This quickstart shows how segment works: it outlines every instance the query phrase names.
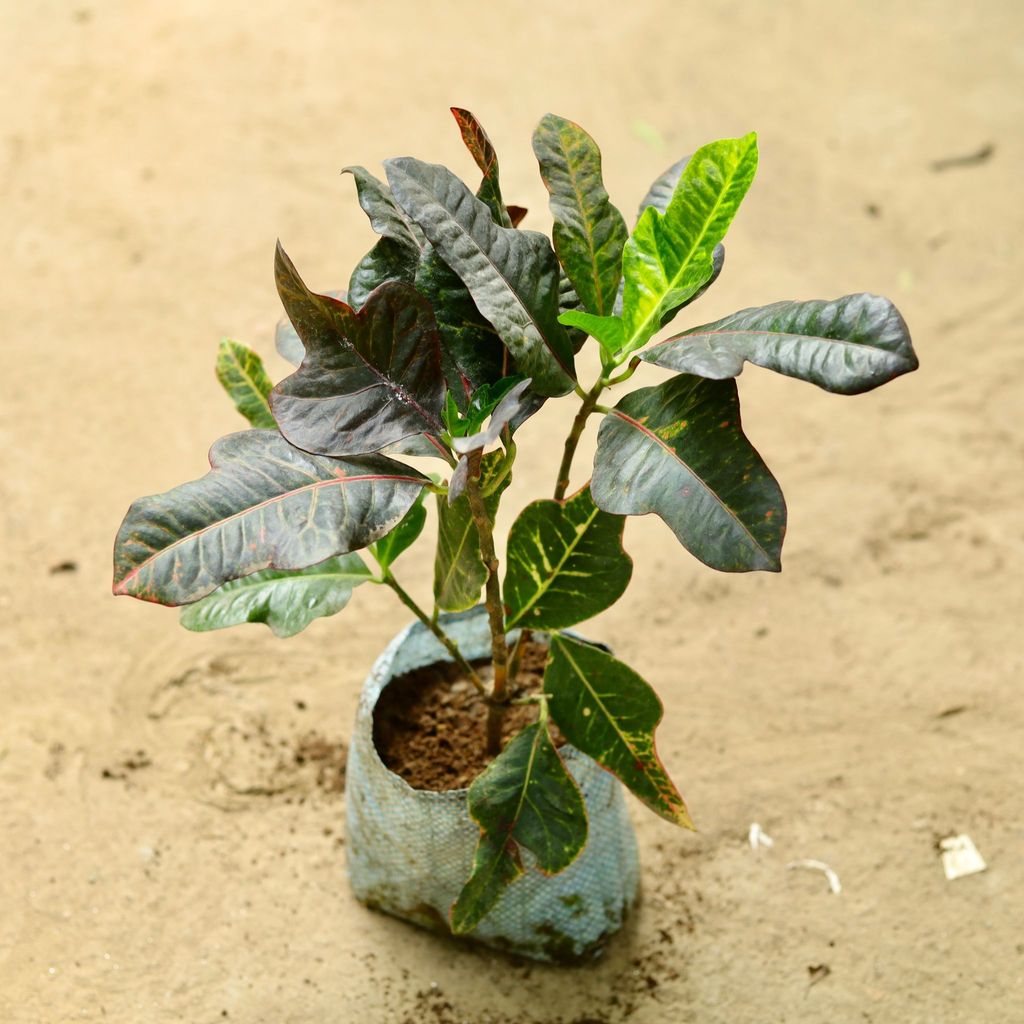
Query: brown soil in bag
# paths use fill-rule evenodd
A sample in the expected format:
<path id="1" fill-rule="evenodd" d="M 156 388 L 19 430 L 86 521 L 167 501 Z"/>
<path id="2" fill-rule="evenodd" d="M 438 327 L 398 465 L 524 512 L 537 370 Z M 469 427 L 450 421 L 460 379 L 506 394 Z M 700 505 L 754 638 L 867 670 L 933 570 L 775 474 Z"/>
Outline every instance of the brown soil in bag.
<path id="1" fill-rule="evenodd" d="M 397 678 L 386 687 L 377 704 L 374 720 L 374 742 L 385 764 L 415 788 L 437 792 L 468 787 L 493 758 L 486 751 L 487 702 L 455 663 L 444 662 L 420 668 Z M 547 646 L 532 642 L 524 647 L 515 681 L 515 696 L 520 697 L 540 692 L 547 655 Z M 504 743 L 537 718 L 537 705 L 511 705 L 502 723 Z M 489 689 L 494 674 L 490 661 L 484 660 L 472 664 Z M 561 745 L 565 740 L 553 730 L 556 744 Z"/>

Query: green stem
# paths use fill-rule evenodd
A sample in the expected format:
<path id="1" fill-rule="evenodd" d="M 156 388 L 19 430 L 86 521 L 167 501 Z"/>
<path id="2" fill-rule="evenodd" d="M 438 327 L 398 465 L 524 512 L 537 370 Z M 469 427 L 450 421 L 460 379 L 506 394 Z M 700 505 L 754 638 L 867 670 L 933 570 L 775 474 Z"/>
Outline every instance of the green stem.
<path id="1" fill-rule="evenodd" d="M 591 391 L 584 394 L 583 400 L 565 443 L 554 494 L 555 500 L 563 500 L 569 485 L 572 462 L 588 418 L 594 410 L 605 384 L 603 376 L 595 384 Z"/>
<path id="2" fill-rule="evenodd" d="M 507 676 L 508 651 L 504 623 L 504 615 L 498 573 L 498 563 L 493 540 L 493 528 L 487 513 L 480 486 L 482 451 L 478 450 L 469 455 L 469 467 L 467 477 L 466 492 L 474 522 L 478 532 L 481 558 L 487 571 L 485 598 L 491 634 L 494 677 L 487 724 L 487 748 L 489 753 L 496 754 L 500 751 L 501 727 L 508 701 Z"/>
<path id="3" fill-rule="evenodd" d="M 477 690 L 486 696 L 486 688 L 473 668 L 464 657 L 454 642 L 440 626 L 434 617 L 428 616 L 396 580 L 388 568 L 382 572 L 382 582 L 391 588 L 402 602 L 434 635 L 443 645 Z"/>

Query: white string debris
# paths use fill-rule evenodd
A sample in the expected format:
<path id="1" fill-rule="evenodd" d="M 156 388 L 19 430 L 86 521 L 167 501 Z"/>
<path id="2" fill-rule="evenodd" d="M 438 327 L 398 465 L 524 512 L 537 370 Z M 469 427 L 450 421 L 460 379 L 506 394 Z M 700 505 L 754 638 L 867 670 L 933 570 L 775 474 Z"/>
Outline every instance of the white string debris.
<path id="1" fill-rule="evenodd" d="M 821 861 L 810 859 L 802 859 L 787 863 L 787 870 L 800 869 L 816 870 L 823 873 L 826 877 L 830 889 L 833 894 L 841 893 L 842 887 L 837 873 L 828 865 Z"/>
<path id="2" fill-rule="evenodd" d="M 939 844 L 944 872 L 947 880 L 953 880 L 966 876 L 982 872 L 987 869 L 987 864 L 981 856 L 971 838 L 966 833 L 942 839 Z"/>
<path id="3" fill-rule="evenodd" d="M 774 840 L 766 833 L 762 829 L 759 823 L 755 822 L 750 825 L 748 836 L 749 843 L 752 850 L 757 851 L 761 848 L 771 848 L 774 844 Z"/>

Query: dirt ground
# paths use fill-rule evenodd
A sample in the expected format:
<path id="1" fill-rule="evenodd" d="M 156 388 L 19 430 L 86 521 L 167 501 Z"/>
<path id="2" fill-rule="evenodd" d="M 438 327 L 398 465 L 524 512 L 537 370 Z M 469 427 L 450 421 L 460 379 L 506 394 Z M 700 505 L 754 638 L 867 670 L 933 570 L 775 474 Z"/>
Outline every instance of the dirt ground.
<path id="1" fill-rule="evenodd" d="M 1024 1021 L 1024 811 L 1021 794 L 1024 445 L 1021 441 L 1024 9 L 1019 3 L 603 2 L 522 3 L 181 0 L 4 0 L 2 10 L 3 358 L 0 501 L 0 1020 L 17 1024 L 64 1021 L 418 1024 L 796 1024 L 826 1022 L 933 1024 Z M 227 334 L 255 346 L 281 376 L 271 337 L 279 311 L 270 268 L 278 235 L 314 288 L 337 287 L 373 238 L 340 167 L 409 152 L 474 174 L 447 109 L 453 103 L 477 112 L 500 149 L 506 198 L 531 209 L 525 226 L 548 228 L 546 199 L 528 143 L 534 123 L 549 109 L 581 121 L 602 144 L 611 196 L 628 212 L 663 166 L 709 139 L 759 130 L 762 170 L 730 235 L 725 274 L 692 315 L 699 322 L 757 303 L 870 290 L 892 295 L 911 324 L 923 369 L 863 398 L 844 399 L 752 369 L 741 380 L 746 429 L 782 482 L 791 508 L 784 573 L 726 577 L 701 567 L 654 517 L 630 522 L 625 540 L 638 568 L 622 604 L 585 627 L 647 675 L 667 700 L 660 745 L 702 831 L 688 835 L 635 808 L 646 879 L 643 905 L 600 963 L 576 969 L 529 966 L 438 939 L 357 906 L 345 885 L 341 756 L 363 675 L 407 614 L 382 588 L 361 588 L 348 610 L 283 643 L 258 626 L 200 636 L 179 629 L 173 612 L 109 596 L 111 538 L 130 500 L 203 474 L 208 443 L 241 425 L 211 373 L 217 339 Z M 528 424 L 504 518 L 554 484 L 559 432 L 575 410 L 569 401 Z M 966 831 L 989 863 L 988 872 L 947 883 L 935 842 Z M 423 548 L 398 563 L 404 582 L 426 599 L 431 555 Z M 834 896 L 819 873 L 786 870 L 799 857 L 827 861 L 843 882 Z M 775 841 L 755 854 L 746 838 L 756 821 Z"/>

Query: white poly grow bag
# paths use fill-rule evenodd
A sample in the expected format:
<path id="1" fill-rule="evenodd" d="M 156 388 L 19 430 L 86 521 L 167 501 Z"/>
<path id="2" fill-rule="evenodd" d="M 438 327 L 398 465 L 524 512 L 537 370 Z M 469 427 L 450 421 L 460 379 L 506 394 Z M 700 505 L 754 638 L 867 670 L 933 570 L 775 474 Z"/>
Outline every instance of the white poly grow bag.
<path id="1" fill-rule="evenodd" d="M 480 828 L 469 817 L 466 789 L 437 792 L 417 790 L 383 764 L 373 741 L 373 713 L 381 693 L 391 680 L 419 667 L 452 659 L 423 624 L 414 623 L 392 641 L 374 665 L 362 691 L 347 762 L 347 859 L 350 881 L 358 899 L 369 906 L 438 931 L 449 932 L 449 909 L 469 875 Z M 639 868 L 636 838 L 627 812 L 620 782 L 583 753 L 566 744 L 559 751 L 582 791 L 589 817 L 589 836 L 585 848 L 565 872 L 545 877 L 536 868 L 528 851 L 523 851 L 525 874 L 513 883 L 469 937 L 487 944 L 539 960 L 565 960 L 597 955 L 610 935 L 618 930 L 637 897 Z M 442 624 L 470 660 L 490 655 L 490 636 L 485 609 L 477 608 L 466 613 L 442 617 Z"/>

